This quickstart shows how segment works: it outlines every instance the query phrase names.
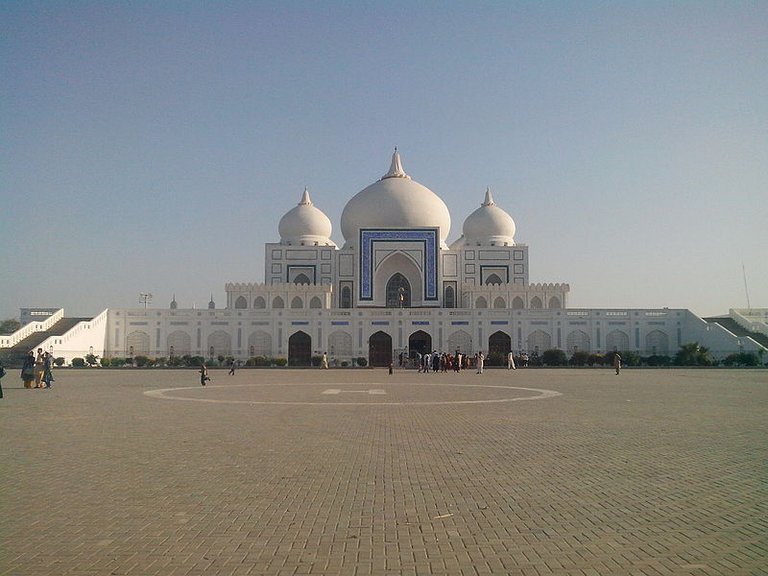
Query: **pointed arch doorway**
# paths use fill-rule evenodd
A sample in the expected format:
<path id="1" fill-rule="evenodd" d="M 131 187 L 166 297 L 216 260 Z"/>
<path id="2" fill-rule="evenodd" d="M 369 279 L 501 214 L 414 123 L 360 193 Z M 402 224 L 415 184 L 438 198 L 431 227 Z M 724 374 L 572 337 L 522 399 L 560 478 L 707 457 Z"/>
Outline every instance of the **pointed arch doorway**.
<path id="1" fill-rule="evenodd" d="M 392 345 L 392 339 L 390 335 L 382 331 L 378 331 L 369 337 L 369 363 L 371 367 L 387 367 L 391 363 L 393 358 Z"/>
<path id="2" fill-rule="evenodd" d="M 402 274 L 398 272 L 391 277 L 387 283 L 386 288 L 386 297 L 387 301 L 386 306 L 389 308 L 402 308 L 411 307 L 411 285 L 407 278 Z"/>
<path id="3" fill-rule="evenodd" d="M 502 356 L 506 361 L 506 356 L 511 350 L 511 337 L 507 334 L 501 331 L 497 331 L 489 337 L 488 350 L 489 355 L 492 354 L 497 354 Z"/>
<path id="4" fill-rule="evenodd" d="M 408 342 L 409 356 L 411 359 L 415 358 L 417 352 L 421 354 L 430 353 L 433 348 L 431 335 L 422 330 L 419 330 L 410 335 Z"/>
<path id="5" fill-rule="evenodd" d="M 298 331 L 289 337 L 288 348 L 288 366 L 310 366 L 311 362 L 311 337 L 303 331 Z"/>

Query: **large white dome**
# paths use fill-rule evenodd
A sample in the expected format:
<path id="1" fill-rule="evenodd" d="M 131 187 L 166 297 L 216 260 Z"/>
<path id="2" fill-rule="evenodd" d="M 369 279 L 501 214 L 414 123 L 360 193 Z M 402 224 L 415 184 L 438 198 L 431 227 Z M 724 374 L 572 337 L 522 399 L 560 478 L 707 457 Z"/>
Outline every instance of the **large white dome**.
<path id="1" fill-rule="evenodd" d="M 399 154 L 395 149 L 389 173 L 357 194 L 346 204 L 341 217 L 341 230 L 345 240 L 344 248 L 356 246 L 359 240 L 359 232 L 361 228 L 394 228 L 439 227 L 440 248 L 448 248 L 445 242 L 450 230 L 450 214 L 446 205 L 436 194 L 424 186 L 414 181 L 403 170 Z"/>
<path id="2" fill-rule="evenodd" d="M 470 245 L 514 245 L 514 235 L 516 231 L 516 226 L 514 221 L 508 213 L 496 205 L 489 189 L 487 188 L 484 201 L 478 209 L 468 216 L 463 225 L 462 236 L 455 244 Z"/>
<path id="3" fill-rule="evenodd" d="M 313 205 L 306 187 L 300 202 L 280 219 L 278 230 L 283 244 L 302 245 L 316 245 L 336 246 L 330 238 L 332 231 L 331 221 L 324 213 Z"/>

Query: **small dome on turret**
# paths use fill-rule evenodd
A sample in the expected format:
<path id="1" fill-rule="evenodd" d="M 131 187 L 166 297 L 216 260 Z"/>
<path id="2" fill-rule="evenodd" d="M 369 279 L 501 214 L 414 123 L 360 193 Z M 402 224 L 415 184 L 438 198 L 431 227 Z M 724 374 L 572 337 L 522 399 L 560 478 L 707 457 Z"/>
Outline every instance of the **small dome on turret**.
<path id="1" fill-rule="evenodd" d="M 508 213 L 495 204 L 489 187 L 485 194 L 485 198 L 481 206 L 468 216 L 463 225 L 463 234 L 451 247 L 458 247 L 464 245 L 514 245 L 514 236 L 516 229 L 515 222 Z"/>
<path id="2" fill-rule="evenodd" d="M 170 304 L 170 309 L 174 309 L 174 310 L 178 308 L 178 305 L 175 298 L 175 294 L 173 294 L 173 296 L 172 300 Z"/>
<path id="3" fill-rule="evenodd" d="M 335 246 L 334 242 L 330 239 L 332 228 L 330 220 L 324 213 L 313 205 L 307 188 L 305 188 L 300 202 L 280 219 L 278 230 L 283 244 L 304 245 L 314 245 Z"/>

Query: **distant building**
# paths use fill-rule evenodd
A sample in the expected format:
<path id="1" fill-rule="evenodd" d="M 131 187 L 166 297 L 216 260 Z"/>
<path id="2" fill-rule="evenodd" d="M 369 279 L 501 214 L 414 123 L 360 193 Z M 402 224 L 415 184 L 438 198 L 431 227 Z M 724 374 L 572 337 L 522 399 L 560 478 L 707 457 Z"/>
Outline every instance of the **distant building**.
<path id="1" fill-rule="evenodd" d="M 43 321 L 52 316 L 60 309 L 58 308 L 21 308 L 20 313 L 20 323 L 22 327 L 34 321 Z"/>

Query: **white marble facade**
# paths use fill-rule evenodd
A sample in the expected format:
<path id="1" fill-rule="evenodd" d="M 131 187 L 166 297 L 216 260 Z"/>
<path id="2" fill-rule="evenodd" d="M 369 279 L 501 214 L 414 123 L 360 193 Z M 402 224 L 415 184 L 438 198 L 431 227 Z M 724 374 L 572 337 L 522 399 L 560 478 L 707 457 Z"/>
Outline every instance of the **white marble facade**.
<path id="1" fill-rule="evenodd" d="M 160 356 L 178 355 L 231 356 L 243 360 L 256 356 L 288 358 L 290 364 L 306 364 L 310 356 L 327 352 L 331 360 L 346 361 L 362 356 L 378 366 L 411 351 L 436 350 L 541 352 L 550 348 L 596 352 L 633 350 L 641 354 L 672 354 L 702 328 L 701 320 L 687 310 L 627 310 L 605 309 L 577 310 L 567 308 L 569 285 L 565 283 L 529 283 L 529 246 L 515 242 L 516 226 L 511 216 L 496 204 L 489 189 L 478 208 L 465 219 L 459 239 L 448 245 L 451 220 L 447 207 L 435 193 L 414 181 L 404 172 L 399 154 L 395 150 L 388 173 L 349 200 L 340 218 L 344 244 L 339 248 L 331 239 L 331 220 L 313 204 L 307 189 L 278 224 L 279 241 L 265 245 L 264 283 L 226 283 L 226 307 L 217 310 L 212 301 L 208 309 L 179 309 L 174 301 L 169 309 L 109 309 L 103 354 L 108 357 L 137 355 Z"/>

